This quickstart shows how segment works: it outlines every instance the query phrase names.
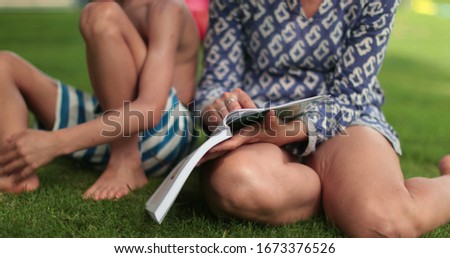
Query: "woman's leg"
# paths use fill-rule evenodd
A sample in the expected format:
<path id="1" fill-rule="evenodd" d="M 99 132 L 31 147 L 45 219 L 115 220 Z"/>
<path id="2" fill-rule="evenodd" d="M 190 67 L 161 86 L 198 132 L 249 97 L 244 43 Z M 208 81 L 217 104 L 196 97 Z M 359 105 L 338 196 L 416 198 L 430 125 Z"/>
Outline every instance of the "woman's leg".
<path id="1" fill-rule="evenodd" d="M 308 163 L 320 176 L 322 184 L 322 190 L 323 206 L 328 219 L 339 228 L 349 235 L 356 237 L 376 237 L 380 236 L 395 237 L 416 237 L 450 221 L 450 171 L 443 171 L 444 175 L 434 179 L 416 178 L 404 180 L 397 155 L 386 139 L 380 134 L 371 128 L 359 126 L 347 128 L 348 136 L 338 136 L 322 144 L 311 157 Z M 446 167 L 444 160 L 441 167 Z"/>
<path id="2" fill-rule="evenodd" d="M 233 216 L 270 224 L 286 224 L 306 219 L 316 214 L 320 204 L 320 195 L 321 189 L 319 177 L 312 169 L 299 163 L 289 154 L 275 145 L 266 143 L 256 143 L 242 146 L 220 158 L 204 165 L 201 172 L 201 179 L 207 201 L 212 210 L 218 215 Z"/>
<path id="3" fill-rule="evenodd" d="M 134 26 L 118 4 L 111 2 L 91 3 L 83 10 L 80 21 L 80 27 L 86 43 L 88 66 L 93 87 L 103 109 L 107 110 L 122 107 L 125 101 L 131 101 L 135 99 L 139 75 L 143 65 L 146 53 L 146 46 Z M 125 195 L 131 190 L 142 186 L 148 182 L 141 165 L 141 155 L 138 148 L 138 135 L 124 137 L 110 144 L 111 150 L 111 156 L 107 167 L 101 176 L 85 193 L 85 197 L 97 200 L 119 198 Z"/>
<path id="4" fill-rule="evenodd" d="M 5 145 L 8 138 L 15 134 L 22 132 L 28 128 L 28 109 L 30 109 L 47 129 L 51 129 L 53 126 L 55 115 L 56 96 L 57 96 L 56 82 L 45 75 L 33 66 L 15 54 L 10 52 L 2 51 L 0 54 L 0 150 Z M 37 189 L 39 185 L 38 177 L 34 175 L 18 183 L 15 180 L 14 174 L 9 176 L 0 177 L 0 192 L 14 192 L 31 191 Z"/>

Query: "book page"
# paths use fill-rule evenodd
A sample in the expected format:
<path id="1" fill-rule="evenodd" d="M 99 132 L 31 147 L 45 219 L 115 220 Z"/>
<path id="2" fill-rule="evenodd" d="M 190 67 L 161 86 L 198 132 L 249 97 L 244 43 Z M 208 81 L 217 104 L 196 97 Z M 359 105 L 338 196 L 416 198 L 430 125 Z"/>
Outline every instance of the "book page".
<path id="1" fill-rule="evenodd" d="M 231 132 L 225 127 L 220 130 L 217 130 L 215 135 L 211 136 L 208 140 L 189 155 L 184 158 L 171 172 L 165 179 L 146 204 L 146 208 L 152 218 L 159 223 L 161 223 L 181 190 L 188 177 L 202 157 L 213 147 L 232 136 Z"/>
<path id="2" fill-rule="evenodd" d="M 276 106 L 269 106 L 264 108 L 248 109 L 244 109 L 236 110 L 231 112 L 224 118 L 224 122 L 230 129 L 232 133 L 234 133 L 242 128 L 250 125 L 256 123 L 261 123 L 263 120 L 266 113 L 270 110 L 274 110 L 277 117 L 281 120 L 286 121 L 300 116 L 308 110 L 308 106 L 314 104 L 327 98 L 329 95 L 322 95 L 309 98 L 299 100 Z"/>

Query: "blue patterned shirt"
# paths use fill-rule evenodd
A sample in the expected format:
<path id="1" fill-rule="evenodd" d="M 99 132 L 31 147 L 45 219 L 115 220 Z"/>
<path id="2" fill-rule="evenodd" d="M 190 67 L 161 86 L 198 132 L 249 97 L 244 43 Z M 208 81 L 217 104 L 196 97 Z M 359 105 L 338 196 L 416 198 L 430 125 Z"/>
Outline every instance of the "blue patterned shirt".
<path id="1" fill-rule="evenodd" d="M 310 113 L 319 115 L 302 117 L 308 128 L 309 141 L 306 150 L 292 150 L 296 153 L 306 155 L 315 149 L 316 145 L 336 135 L 345 133 L 345 128 L 352 125 L 363 125 L 372 127 L 384 135 L 391 143 L 397 152 L 401 153 L 399 141 L 395 132 L 385 119 L 380 109 L 384 101 L 383 92 L 378 82 L 377 78 L 386 50 L 399 0 L 324 0 L 315 15 L 310 18 L 305 16 L 299 0 L 235 0 L 212 0 L 210 4 L 210 22 L 205 41 L 204 70 L 196 97 L 197 105 L 203 108 L 224 93 L 240 87 L 260 106 L 270 103 L 277 104 L 322 94 L 331 94 L 330 100 L 311 107 Z"/>

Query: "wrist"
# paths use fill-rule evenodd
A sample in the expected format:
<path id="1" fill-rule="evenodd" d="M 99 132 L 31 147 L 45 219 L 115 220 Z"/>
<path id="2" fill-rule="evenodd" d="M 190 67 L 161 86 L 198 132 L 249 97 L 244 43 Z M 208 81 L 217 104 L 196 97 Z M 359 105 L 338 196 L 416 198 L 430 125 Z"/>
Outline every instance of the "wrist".
<path id="1" fill-rule="evenodd" d="M 73 152 L 73 150 L 71 150 L 72 146 L 68 144 L 67 143 L 67 138 L 63 130 L 59 130 L 51 132 L 53 135 L 52 140 L 53 138 L 55 142 L 54 146 L 56 147 L 56 156 L 62 156 L 67 155 Z"/>

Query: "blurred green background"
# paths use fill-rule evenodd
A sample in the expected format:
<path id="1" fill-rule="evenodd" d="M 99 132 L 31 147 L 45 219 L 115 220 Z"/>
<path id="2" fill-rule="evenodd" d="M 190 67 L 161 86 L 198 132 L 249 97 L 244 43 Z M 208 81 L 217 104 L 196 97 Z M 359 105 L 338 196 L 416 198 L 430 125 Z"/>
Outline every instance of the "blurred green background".
<path id="1" fill-rule="evenodd" d="M 308 221 L 280 227 L 272 227 L 236 220 L 228 220 L 216 218 L 210 214 L 199 192 L 196 174 L 192 175 L 162 225 L 155 224 L 145 212 L 144 204 L 163 179 L 154 179 L 145 187 L 118 201 L 95 202 L 81 200 L 82 193 L 94 182 L 101 172 L 66 158 L 61 158 L 39 170 L 42 186 L 37 192 L 18 195 L 0 194 L 0 237 L 343 237 L 342 233 L 327 223 L 323 215 Z M 431 1 L 404 1 L 398 13 L 386 58 L 379 77 L 386 95 L 385 115 L 400 135 L 403 151 L 401 162 L 406 177 L 419 176 L 433 177 L 439 174 L 437 165 L 441 157 L 450 152 L 450 20 L 443 4 L 434 12 L 420 5 Z M 0 8 L 0 50 L 8 50 L 16 52 L 47 73 L 56 78 L 91 92 L 85 61 L 84 46 L 78 30 L 79 7 L 49 9 L 22 9 Z M 450 237 L 450 223 L 426 235 L 426 237 Z M 450 0 L 440 0 L 435 2 L 450 4 Z"/>

